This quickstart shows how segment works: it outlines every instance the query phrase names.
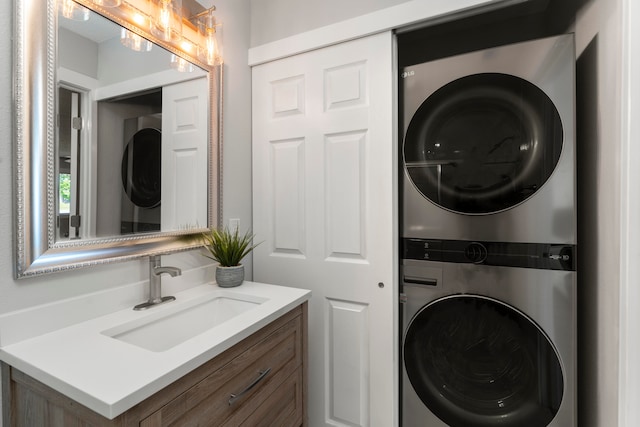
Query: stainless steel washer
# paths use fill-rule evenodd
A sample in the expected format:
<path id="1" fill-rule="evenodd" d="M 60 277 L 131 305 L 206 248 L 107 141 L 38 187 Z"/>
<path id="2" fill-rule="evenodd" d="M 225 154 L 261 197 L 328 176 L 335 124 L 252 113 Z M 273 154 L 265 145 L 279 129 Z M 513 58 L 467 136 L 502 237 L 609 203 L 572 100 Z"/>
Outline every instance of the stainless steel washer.
<path id="1" fill-rule="evenodd" d="M 568 245 L 533 244 L 443 240 L 404 239 L 401 289 L 403 338 L 402 343 L 402 427 L 494 427 L 576 427 L 576 363 L 575 246 Z"/>
<path id="2" fill-rule="evenodd" d="M 158 114 L 130 118 L 124 120 L 124 141 L 121 165 L 122 190 L 121 195 L 121 234 L 161 231 L 161 180 L 162 114 Z"/>

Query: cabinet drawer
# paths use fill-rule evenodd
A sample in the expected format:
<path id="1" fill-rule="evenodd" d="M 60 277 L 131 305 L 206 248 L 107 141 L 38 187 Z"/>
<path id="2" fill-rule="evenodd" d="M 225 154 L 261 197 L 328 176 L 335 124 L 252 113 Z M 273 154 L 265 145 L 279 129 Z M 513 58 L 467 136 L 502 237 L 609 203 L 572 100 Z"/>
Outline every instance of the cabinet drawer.
<path id="1" fill-rule="evenodd" d="M 296 427 L 302 425 L 303 409 L 303 405 L 302 400 L 303 396 L 302 387 L 303 389 L 302 368 L 298 368 L 295 372 L 290 375 L 282 384 L 276 386 L 276 389 L 268 393 L 266 397 L 254 411 L 246 418 L 242 420 L 235 417 L 230 418 L 223 427 L 234 427 L 238 426 L 251 427 L 270 427 L 274 426 L 285 427 Z"/>
<path id="2" fill-rule="evenodd" d="M 222 425 L 232 416 L 236 426 L 246 419 L 274 394 L 279 393 L 279 386 L 286 383 L 294 373 L 301 370 L 302 360 L 302 316 L 297 316 L 214 372 L 151 415 L 142 422 L 140 426 L 197 425 Z M 257 382 L 261 372 L 270 370 Z M 230 400 L 232 395 L 239 395 L 231 404 Z M 302 407 L 301 403 L 294 406 Z"/>

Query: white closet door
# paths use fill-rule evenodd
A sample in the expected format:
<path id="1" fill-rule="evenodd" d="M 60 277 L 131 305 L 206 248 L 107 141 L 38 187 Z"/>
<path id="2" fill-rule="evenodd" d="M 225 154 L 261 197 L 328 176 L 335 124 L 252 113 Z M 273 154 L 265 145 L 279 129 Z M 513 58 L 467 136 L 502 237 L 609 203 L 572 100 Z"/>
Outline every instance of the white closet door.
<path id="1" fill-rule="evenodd" d="M 207 77 L 200 78 L 163 87 L 162 114 L 162 158 L 161 205 L 161 230 L 166 231 L 207 226 L 207 187 L 208 177 L 207 173 L 208 145 L 208 93 Z"/>
<path id="2" fill-rule="evenodd" d="M 393 189 L 395 184 L 394 166 L 392 34 L 384 33 L 253 67 L 253 229 L 257 241 L 264 241 L 254 253 L 254 280 L 312 290 L 309 319 L 309 418 L 311 426 L 392 426 L 396 424 L 395 344 L 394 335 L 396 331 L 394 269 L 395 246 Z"/>

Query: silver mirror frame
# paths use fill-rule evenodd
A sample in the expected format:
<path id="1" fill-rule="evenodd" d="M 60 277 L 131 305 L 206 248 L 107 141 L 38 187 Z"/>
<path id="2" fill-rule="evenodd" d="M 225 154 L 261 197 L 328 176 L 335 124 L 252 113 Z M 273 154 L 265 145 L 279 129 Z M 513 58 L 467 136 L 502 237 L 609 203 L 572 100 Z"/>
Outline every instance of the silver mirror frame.
<path id="1" fill-rule="evenodd" d="M 201 247 L 200 235 L 206 228 L 185 231 L 153 233 L 135 236 L 56 242 L 55 188 L 54 173 L 57 12 L 55 0 L 14 0 L 13 81 L 14 89 L 13 104 L 14 170 L 15 184 L 14 203 L 15 275 L 17 279 L 83 267 L 135 259 L 146 256 L 171 253 Z M 210 116 L 209 133 L 208 190 L 208 225 L 219 226 L 222 218 L 221 211 L 222 141 L 221 136 L 222 66 L 211 67 L 154 38 L 148 33 L 111 14 L 105 9 L 100 9 L 87 0 L 75 0 L 80 4 L 151 40 L 155 43 L 208 71 Z"/>

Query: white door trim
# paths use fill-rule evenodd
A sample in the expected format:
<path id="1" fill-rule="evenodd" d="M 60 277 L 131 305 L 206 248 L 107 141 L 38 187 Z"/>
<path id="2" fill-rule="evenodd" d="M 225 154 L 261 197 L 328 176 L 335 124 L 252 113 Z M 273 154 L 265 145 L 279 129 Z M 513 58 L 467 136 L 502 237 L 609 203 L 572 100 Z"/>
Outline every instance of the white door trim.
<path id="1" fill-rule="evenodd" d="M 640 183 L 640 169 L 636 166 L 640 160 L 640 122 L 636 119 L 640 111 L 640 83 L 637 78 L 640 72 L 640 29 L 635 24 L 640 17 L 640 6 L 636 0 L 623 0 L 622 5 L 622 71 L 621 128 L 621 162 L 620 239 L 621 245 L 619 310 L 620 334 L 618 391 L 618 418 L 620 427 L 628 427 L 640 425 L 640 407 L 637 403 L 640 393 L 640 334 L 638 326 L 640 322 L 640 288 L 638 284 L 640 277 L 640 207 L 640 197 L 638 193 L 638 183 Z"/>

